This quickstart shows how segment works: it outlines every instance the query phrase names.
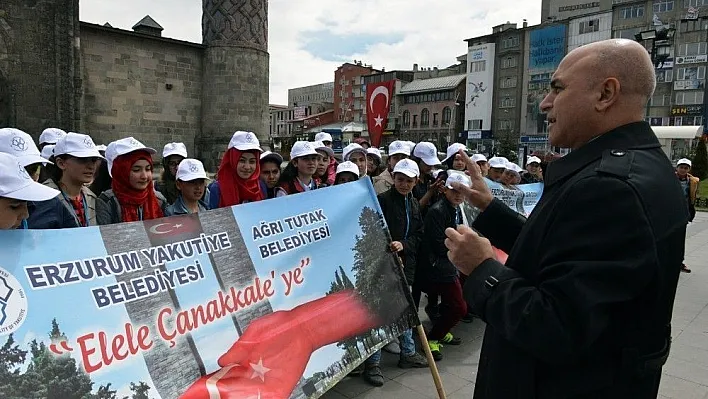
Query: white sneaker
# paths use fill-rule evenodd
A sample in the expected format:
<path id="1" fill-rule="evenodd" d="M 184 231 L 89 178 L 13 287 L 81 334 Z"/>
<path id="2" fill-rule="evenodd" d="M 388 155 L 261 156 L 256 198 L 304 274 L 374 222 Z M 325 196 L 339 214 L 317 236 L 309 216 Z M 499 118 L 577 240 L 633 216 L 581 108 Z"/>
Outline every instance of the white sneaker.
<path id="1" fill-rule="evenodd" d="M 395 340 L 383 347 L 383 349 L 387 352 L 393 354 L 399 354 L 401 353 L 401 349 L 399 343 Z"/>

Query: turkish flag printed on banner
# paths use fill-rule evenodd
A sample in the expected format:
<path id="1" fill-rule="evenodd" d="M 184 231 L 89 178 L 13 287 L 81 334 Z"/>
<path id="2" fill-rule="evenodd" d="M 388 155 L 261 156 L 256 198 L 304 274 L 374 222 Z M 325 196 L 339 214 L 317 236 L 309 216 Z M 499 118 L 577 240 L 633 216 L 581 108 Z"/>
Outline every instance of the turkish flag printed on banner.
<path id="1" fill-rule="evenodd" d="M 378 148 L 380 145 L 382 136 L 388 122 L 388 116 L 393 95 L 396 80 L 392 80 L 384 82 L 368 84 L 366 89 L 367 117 L 367 123 L 370 140 L 372 146 Z"/>

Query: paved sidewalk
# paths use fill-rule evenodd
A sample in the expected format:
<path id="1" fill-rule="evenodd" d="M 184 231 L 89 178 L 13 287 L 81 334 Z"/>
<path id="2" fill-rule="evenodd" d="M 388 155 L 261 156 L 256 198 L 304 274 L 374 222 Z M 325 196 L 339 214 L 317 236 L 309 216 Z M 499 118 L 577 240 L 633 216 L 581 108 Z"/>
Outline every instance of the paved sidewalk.
<path id="1" fill-rule="evenodd" d="M 708 399 L 708 213 L 699 213 L 688 229 L 686 245 L 686 263 L 694 273 L 681 275 L 675 304 L 673 320 L 673 333 L 674 341 L 669 361 L 665 367 L 660 392 L 660 399 Z M 322 397 L 328 399 L 362 399 L 366 398 L 395 399 L 414 399 L 437 398 L 432 378 L 428 369 L 414 369 L 404 370 L 396 368 L 397 356 L 383 352 L 382 369 L 387 381 L 383 387 L 375 388 L 368 385 L 359 377 L 347 377 Z M 484 326 L 482 322 L 477 320 L 472 324 L 460 324 L 454 332 L 465 340 L 463 346 L 443 348 L 444 360 L 437 363 L 448 399 L 472 398 Z M 421 313 L 421 319 L 427 322 L 427 317 Z"/>

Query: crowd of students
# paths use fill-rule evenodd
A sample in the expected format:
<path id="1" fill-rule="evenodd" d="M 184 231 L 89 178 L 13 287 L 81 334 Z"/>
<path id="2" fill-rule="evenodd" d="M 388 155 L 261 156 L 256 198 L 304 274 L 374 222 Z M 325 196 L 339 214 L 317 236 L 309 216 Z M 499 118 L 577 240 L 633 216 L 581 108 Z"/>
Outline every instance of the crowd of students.
<path id="1" fill-rule="evenodd" d="M 98 147 L 90 136 L 51 128 L 41 133 L 37 147 L 30 135 L 17 129 L 3 128 L 0 132 L 0 229 L 51 229 L 72 228 L 148 220 L 174 215 L 187 214 L 301 193 L 367 178 L 371 179 L 392 237 L 391 250 L 399 255 L 404 266 L 404 272 L 417 306 L 424 291 L 428 294 L 427 312 L 433 322 L 429 335 L 429 345 L 435 359 L 442 360 L 442 345 L 459 345 L 462 341 L 450 331 L 460 320 L 473 321 L 462 295 L 462 279 L 454 265 L 450 263 L 444 243 L 445 229 L 462 224 L 461 207 L 463 195 L 452 188 L 452 183 L 471 184 L 461 152 L 468 150 L 460 143 L 451 144 L 442 162 L 434 143 L 394 141 L 389 145 L 387 158 L 361 138 L 343 148 L 341 163 L 335 158 L 331 135 L 319 132 L 313 142 L 297 141 L 291 148 L 287 165 L 281 170 L 284 159 L 280 154 L 262 150 L 255 133 L 237 131 L 228 144 L 214 180 L 210 182 L 202 162 L 190 157 L 184 143 L 167 143 L 162 150 L 161 164 L 163 171 L 159 180 L 153 177 L 155 151 L 131 136 Z M 473 160 L 489 178 L 511 188 L 523 181 L 541 181 L 540 160 L 532 157 L 526 172 L 506 159 L 475 154 Z M 408 330 L 385 349 L 400 354 L 399 367 L 427 367 L 427 360 L 417 352 L 412 330 Z M 385 382 L 378 363 L 382 355 L 378 352 L 366 361 L 361 371 L 367 381 L 378 387 Z"/>

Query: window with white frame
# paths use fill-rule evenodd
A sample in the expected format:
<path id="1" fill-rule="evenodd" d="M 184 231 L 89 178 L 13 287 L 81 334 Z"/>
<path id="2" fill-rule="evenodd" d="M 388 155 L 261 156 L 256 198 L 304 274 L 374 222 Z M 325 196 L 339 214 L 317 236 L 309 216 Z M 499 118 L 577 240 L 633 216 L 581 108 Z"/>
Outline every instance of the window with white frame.
<path id="1" fill-rule="evenodd" d="M 708 4 L 708 0 L 684 0 L 684 8 L 692 7 L 696 7 L 707 6 Z"/>
<path id="2" fill-rule="evenodd" d="M 473 119 L 475 120 L 468 120 L 468 130 L 481 130 L 482 128 L 482 120 L 478 119 Z"/>
<path id="3" fill-rule="evenodd" d="M 674 8 L 674 0 L 654 0 L 653 5 L 653 9 L 654 13 L 668 12 L 673 10 Z"/>
<path id="4" fill-rule="evenodd" d="M 686 43 L 679 46 L 679 50 L 678 55 L 683 56 L 706 55 L 708 50 L 708 43 L 704 42 L 696 42 L 692 43 Z"/>
<path id="5" fill-rule="evenodd" d="M 519 45 L 519 37 L 517 36 L 509 36 L 511 37 L 504 38 L 502 41 L 502 48 L 506 49 L 516 47 Z"/>
<path id="6" fill-rule="evenodd" d="M 676 105 L 680 105 L 703 104 L 703 91 L 688 91 L 686 92 L 682 92 L 676 93 L 675 102 Z"/>
<path id="7" fill-rule="evenodd" d="M 668 95 L 653 95 L 650 101 L 650 105 L 656 107 L 665 106 L 669 106 L 670 104 L 670 96 Z"/>
<path id="8" fill-rule="evenodd" d="M 591 19 L 593 20 L 585 21 L 581 21 L 578 26 L 579 26 L 578 34 L 582 34 L 595 32 L 599 31 L 599 19 Z"/>
<path id="9" fill-rule="evenodd" d="M 685 67 L 677 69 L 677 73 L 676 80 L 682 81 L 683 80 L 701 80 L 705 79 L 705 66 L 695 66 L 691 67 Z"/>
<path id="10" fill-rule="evenodd" d="M 500 88 L 513 88 L 517 86 L 517 77 L 513 76 L 515 77 L 502 77 L 500 80 Z"/>
<path id="11" fill-rule="evenodd" d="M 627 19 L 643 17 L 644 15 L 644 5 L 634 5 L 630 6 L 624 7 L 619 10 L 619 17 L 622 19 Z"/>
<path id="12" fill-rule="evenodd" d="M 656 76 L 657 82 L 671 82 L 673 77 L 673 70 L 671 69 L 667 69 L 665 70 L 657 70 L 656 72 Z"/>
<path id="13" fill-rule="evenodd" d="M 470 73 L 483 72 L 486 70 L 486 60 L 481 60 L 483 61 L 475 61 L 470 63 Z"/>
<path id="14" fill-rule="evenodd" d="M 513 121 L 511 120 L 499 120 L 497 124 L 498 131 L 499 130 L 509 130 L 513 129 L 514 125 Z"/>
<path id="15" fill-rule="evenodd" d="M 515 98 L 509 97 L 505 97 L 500 100 L 500 108 L 511 108 L 515 106 Z"/>
<path id="16" fill-rule="evenodd" d="M 517 61 L 516 57 L 510 56 L 511 57 L 507 57 L 502 60 L 502 68 L 509 68 L 516 67 L 517 65 Z"/>
<path id="17" fill-rule="evenodd" d="M 613 37 L 616 38 L 620 38 L 632 40 L 635 40 L 635 35 L 641 32 L 643 30 L 640 26 L 640 28 L 621 29 L 613 32 Z"/>

